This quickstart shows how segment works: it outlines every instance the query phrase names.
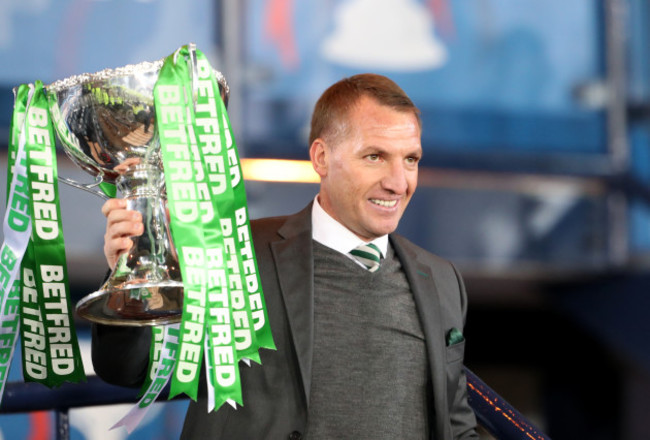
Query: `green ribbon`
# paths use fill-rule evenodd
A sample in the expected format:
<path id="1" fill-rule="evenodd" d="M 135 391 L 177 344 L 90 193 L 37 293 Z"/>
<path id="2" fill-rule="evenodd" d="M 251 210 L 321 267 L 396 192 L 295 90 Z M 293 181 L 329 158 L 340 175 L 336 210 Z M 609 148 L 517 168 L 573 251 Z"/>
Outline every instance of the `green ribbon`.
<path id="1" fill-rule="evenodd" d="M 179 340 L 178 359 L 172 378 L 170 398 L 182 392 L 196 400 L 201 359 L 204 354 L 209 390 L 209 412 L 227 402 L 242 404 L 238 364 L 240 359 L 251 359 L 259 363 L 259 348 L 275 348 L 270 332 L 251 239 L 245 195 L 237 151 L 230 129 L 227 114 L 212 67 L 202 53 L 185 46 L 165 59 L 154 90 L 157 127 L 161 141 L 161 149 L 170 213 L 170 228 L 179 259 L 185 294 Z M 192 77 L 187 63 L 192 65 Z"/>
<path id="2" fill-rule="evenodd" d="M 19 148 L 20 136 L 23 130 L 25 115 L 29 94 L 29 86 L 26 84 L 21 84 L 16 90 L 14 109 L 10 125 L 9 154 L 7 168 L 7 180 L 6 187 L 8 196 L 14 177 L 14 169 L 17 158 Z"/>
<path id="3" fill-rule="evenodd" d="M 196 51 L 196 99 L 194 127 L 198 147 L 203 159 L 209 182 L 208 190 L 213 204 L 219 216 L 205 226 L 205 235 L 211 239 L 209 250 L 212 256 L 209 260 L 208 307 L 209 312 L 206 318 L 207 341 L 206 346 L 207 371 L 209 395 L 208 411 L 219 407 L 226 401 L 242 404 L 241 391 L 239 385 L 238 360 L 245 358 L 257 358 L 257 345 L 249 324 L 251 319 L 242 288 L 240 263 L 233 244 L 233 227 L 223 227 L 234 215 L 232 207 L 233 193 L 229 181 L 222 122 L 219 104 L 221 100 L 220 90 L 208 61 L 200 51 Z"/>
<path id="4" fill-rule="evenodd" d="M 53 387 L 66 381 L 77 382 L 85 378 L 70 306 L 64 243 L 61 225 L 56 167 L 55 139 L 42 82 L 38 81 L 35 86 L 21 85 L 17 90 L 9 144 L 8 203 L 4 227 L 5 241 L 0 252 L 1 303 L 0 312 L 0 370 L 3 382 L 13 354 L 13 346 L 19 321 L 23 362 L 23 374 L 26 381 L 34 381 Z M 12 275 L 5 279 L 10 270 Z"/>
<path id="5" fill-rule="evenodd" d="M 240 204 L 246 204 L 246 198 L 242 200 L 234 190 L 231 166 L 228 157 L 227 138 L 224 115 L 227 115 L 212 68 L 204 54 L 197 50 L 198 95 L 196 109 L 199 146 L 214 169 L 214 183 L 210 188 L 216 206 L 221 218 L 215 228 L 222 236 L 226 273 L 226 281 L 228 286 L 233 332 L 232 336 L 238 359 L 252 359 L 259 363 L 259 345 L 252 324 L 252 317 L 245 287 L 243 260 L 237 238 L 238 232 L 236 209 Z M 212 384 L 216 383 L 217 378 L 213 371 Z"/>
<path id="6" fill-rule="evenodd" d="M 201 360 L 203 356 L 208 276 L 203 222 L 210 222 L 215 215 L 210 206 L 202 210 L 211 199 L 201 188 L 206 184 L 203 162 L 189 128 L 192 124 L 192 94 L 188 68 L 184 54 L 179 51 L 166 58 L 154 89 L 154 100 L 156 108 L 156 121 L 160 138 L 170 217 L 170 229 L 177 253 L 184 287 L 184 300 L 180 333 L 178 359 L 172 378 L 170 398 L 183 392 L 196 401 Z"/>
<path id="7" fill-rule="evenodd" d="M 242 170 L 234 136 L 223 100 L 219 100 L 219 109 L 225 129 L 221 131 L 225 137 L 229 169 L 229 184 L 232 188 L 234 195 L 234 217 L 237 230 L 237 249 L 245 281 L 244 285 L 252 318 L 253 327 L 255 331 L 255 338 L 260 348 L 272 349 L 276 348 L 273 340 L 261 284 L 258 267 L 253 244 Z M 259 363 L 259 356 L 257 359 L 250 357 Z"/>
<path id="8" fill-rule="evenodd" d="M 151 326 L 151 341 L 149 357 L 148 373 L 145 377 L 145 380 L 140 390 L 139 397 L 145 394 L 151 384 L 156 378 L 156 371 L 157 371 L 161 355 L 161 351 L 163 346 L 163 336 L 165 327 L 161 325 L 162 326 Z"/>
<path id="9" fill-rule="evenodd" d="M 25 128 L 28 174 L 30 189 L 30 205 L 32 217 L 32 237 L 23 261 L 22 291 L 20 312 L 21 318 L 21 344 L 23 352 L 23 372 L 26 381 L 39 382 L 51 387 L 67 381 L 74 382 L 86 380 L 73 321 L 73 309 L 71 305 L 58 190 L 55 140 L 52 122 L 48 110 L 48 101 L 41 82 L 37 81 L 32 99 L 26 111 Z"/>
<path id="10" fill-rule="evenodd" d="M 99 187 L 102 191 L 107 197 L 112 198 L 116 197 L 117 191 L 116 185 L 108 182 L 100 182 Z"/>

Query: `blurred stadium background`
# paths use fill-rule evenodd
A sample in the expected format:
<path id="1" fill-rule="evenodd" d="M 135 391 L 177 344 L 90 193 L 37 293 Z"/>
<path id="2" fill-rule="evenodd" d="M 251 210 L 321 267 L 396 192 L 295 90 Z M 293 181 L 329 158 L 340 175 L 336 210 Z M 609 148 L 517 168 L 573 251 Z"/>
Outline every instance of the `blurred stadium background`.
<path id="1" fill-rule="evenodd" d="M 231 84 L 229 111 L 242 158 L 308 160 L 307 130 L 312 106 L 322 90 L 343 76 L 370 71 L 388 75 L 401 85 L 422 110 L 424 155 L 418 191 L 400 227 L 400 232 L 426 248 L 456 263 L 465 277 L 470 300 L 466 365 L 554 439 L 649 439 L 647 415 L 650 411 L 650 144 L 650 4 L 644 0 L 246 0 L 3 0 L 0 4 L 0 188 L 4 207 L 7 141 L 13 102 L 12 87 L 39 79 L 46 83 L 77 74 L 162 58 L 187 42 L 195 42 Z M 61 200 L 70 276 L 75 301 L 97 288 L 106 270 L 102 252 L 104 224 L 99 198 L 63 185 Z M 317 185 L 299 175 L 287 179 L 289 162 L 265 161 L 245 169 L 252 218 L 297 211 L 316 195 Z M 125 431 L 106 431 L 129 406 L 71 411 L 72 439 L 125 439 Z M 53 437 L 52 414 L 0 415 L 0 439 L 44 439 Z M 150 418 L 129 438 L 150 439 L 177 438 L 186 402 L 159 404 Z M 58 173 L 83 181 L 91 180 L 61 153 Z M 20 362 L 14 358 L 11 377 L 21 381 Z M 76 323 L 87 347 L 88 324 Z"/>

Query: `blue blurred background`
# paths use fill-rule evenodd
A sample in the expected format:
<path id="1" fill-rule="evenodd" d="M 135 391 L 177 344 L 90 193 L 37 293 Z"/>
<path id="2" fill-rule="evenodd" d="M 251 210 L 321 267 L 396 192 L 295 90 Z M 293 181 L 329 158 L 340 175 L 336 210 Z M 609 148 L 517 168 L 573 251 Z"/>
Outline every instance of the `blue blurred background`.
<path id="1" fill-rule="evenodd" d="M 370 71 L 388 75 L 400 84 L 422 110 L 424 155 L 418 191 L 400 226 L 400 233 L 457 264 L 464 276 L 470 297 L 466 364 L 554 439 L 649 439 L 647 415 L 650 410 L 650 218 L 650 46 L 650 6 L 646 0 L 246 0 L 3 0 L 0 8 L 0 155 L 4 164 L 14 86 L 39 79 L 47 83 L 72 75 L 162 58 L 187 42 L 194 42 L 230 82 L 229 114 L 243 158 L 308 159 L 307 132 L 312 105 L 326 87 L 344 76 Z M 102 253 L 104 221 L 99 211 L 102 201 L 73 188 L 60 188 L 71 285 L 76 300 L 97 288 L 105 271 Z M 316 184 L 260 181 L 252 178 L 246 183 L 252 217 L 296 212 L 316 195 Z M 72 411 L 73 439 L 127 439 L 125 431 L 106 431 L 129 407 Z M 141 429 L 127 438 L 150 439 L 177 438 L 186 402 L 160 404 Z M 53 438 L 51 414 L 13 416 L 0 415 L 0 440 Z M 81 180 L 90 178 L 60 155 L 59 173 Z M 19 360 L 13 360 L 12 378 L 21 381 Z M 87 323 L 77 323 L 87 345 Z M 7 179 L 2 166 L 0 185 Z"/>

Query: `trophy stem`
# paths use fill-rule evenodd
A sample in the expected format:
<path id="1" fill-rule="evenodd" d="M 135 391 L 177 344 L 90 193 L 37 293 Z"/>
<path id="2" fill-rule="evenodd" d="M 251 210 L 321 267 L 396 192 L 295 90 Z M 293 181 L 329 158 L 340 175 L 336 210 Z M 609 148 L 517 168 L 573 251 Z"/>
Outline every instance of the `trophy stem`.
<path id="1" fill-rule="evenodd" d="M 164 188 L 164 174 L 158 166 L 147 164 L 129 165 L 125 172 L 118 177 L 117 185 L 127 202 L 127 208 L 141 213 L 145 230 L 140 236 L 132 237 L 133 243 L 132 247 L 120 257 L 112 274 L 100 290 L 82 299 L 77 306 L 77 311 L 83 318 L 104 324 L 138 326 L 166 324 L 181 321 L 183 291 L 178 261 L 172 242 L 166 212 L 166 200 Z"/>
<path id="2" fill-rule="evenodd" d="M 144 228 L 143 233 L 137 237 L 132 237 L 134 244 L 128 253 L 123 256 L 126 261 L 116 267 L 126 266 L 126 270 L 117 275 L 126 277 L 125 281 L 136 283 L 160 282 L 169 279 L 169 270 L 178 270 L 178 264 L 170 236 L 166 213 L 166 199 L 164 189 L 164 175 L 158 167 L 143 165 L 131 166 L 126 173 L 118 178 L 117 185 L 127 203 L 127 209 L 138 211 L 142 216 Z M 179 274 L 176 278 L 180 279 Z"/>

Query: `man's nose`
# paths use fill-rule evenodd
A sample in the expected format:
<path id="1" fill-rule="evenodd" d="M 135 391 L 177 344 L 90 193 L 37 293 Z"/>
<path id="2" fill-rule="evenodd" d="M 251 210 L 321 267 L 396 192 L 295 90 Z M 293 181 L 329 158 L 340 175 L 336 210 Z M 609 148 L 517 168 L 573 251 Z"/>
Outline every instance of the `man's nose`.
<path id="1" fill-rule="evenodd" d="M 408 186 L 407 174 L 403 164 L 399 161 L 395 161 L 390 163 L 382 180 L 382 187 L 396 194 L 402 194 L 406 193 Z"/>

